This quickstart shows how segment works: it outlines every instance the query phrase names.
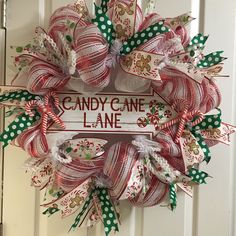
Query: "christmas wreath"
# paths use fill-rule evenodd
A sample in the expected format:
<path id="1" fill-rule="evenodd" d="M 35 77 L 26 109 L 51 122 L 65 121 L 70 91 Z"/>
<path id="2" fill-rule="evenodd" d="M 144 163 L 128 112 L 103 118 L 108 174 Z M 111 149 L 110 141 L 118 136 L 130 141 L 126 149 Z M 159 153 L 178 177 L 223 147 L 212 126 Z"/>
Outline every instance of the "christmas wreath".
<path id="1" fill-rule="evenodd" d="M 146 207 L 153 206 L 165 201 L 173 211 L 177 205 L 177 189 L 181 189 L 191 196 L 193 185 L 206 183 L 207 173 L 199 169 L 199 164 L 204 161 L 209 163 L 211 158 L 210 147 L 220 143 L 229 143 L 229 135 L 236 131 L 236 127 L 222 122 L 220 106 L 221 97 L 219 90 L 213 79 L 222 71 L 222 51 L 217 51 L 204 56 L 203 51 L 208 37 L 200 34 L 190 39 L 186 26 L 194 19 L 187 14 L 173 18 L 163 18 L 154 12 L 144 15 L 136 0 L 102 0 L 95 7 L 95 16 L 90 15 L 84 0 L 80 0 L 73 4 L 57 9 L 50 18 L 48 30 L 37 27 L 34 42 L 22 47 L 15 47 L 19 55 L 15 57 L 15 64 L 19 70 L 11 85 L 3 87 L 0 97 L 0 104 L 8 109 L 5 115 L 13 120 L 0 136 L 0 140 L 5 148 L 9 144 L 16 145 L 25 150 L 30 157 L 25 164 L 28 171 L 32 173 L 32 185 L 45 192 L 44 213 L 50 215 L 60 211 L 63 217 L 78 212 L 71 230 L 83 225 L 92 226 L 99 221 L 103 222 L 106 236 L 113 230 L 118 231 L 119 214 L 118 207 L 119 200 L 127 199 L 133 206 Z M 115 131 L 108 134 L 109 130 Z"/>

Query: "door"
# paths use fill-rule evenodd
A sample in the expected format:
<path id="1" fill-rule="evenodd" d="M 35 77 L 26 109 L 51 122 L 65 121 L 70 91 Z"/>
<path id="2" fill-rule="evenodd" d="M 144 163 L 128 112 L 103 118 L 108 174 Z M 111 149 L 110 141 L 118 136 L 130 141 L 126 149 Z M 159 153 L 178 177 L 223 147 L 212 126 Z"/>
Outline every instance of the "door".
<path id="1" fill-rule="evenodd" d="M 121 203 L 122 221 L 119 236 L 169 236 L 173 235 L 178 236 L 236 236 L 236 230 L 236 207 L 235 203 L 236 191 L 236 163 L 233 158 L 236 151 L 234 144 L 230 147 L 220 145 L 212 150 L 214 157 L 210 165 L 202 167 L 215 178 L 209 180 L 207 186 L 195 187 L 193 199 L 184 194 L 179 194 L 177 208 L 174 213 L 161 206 L 143 209 L 130 207 L 125 201 Z M 193 15 L 198 18 L 191 28 L 192 34 L 196 34 L 199 30 L 210 35 L 206 48 L 209 52 L 223 48 L 228 59 L 225 63 L 224 74 L 230 75 L 231 79 L 225 78 L 220 78 L 218 83 L 222 91 L 223 97 L 222 107 L 225 121 L 236 124 L 236 109 L 235 98 L 236 86 L 233 79 L 236 75 L 235 65 L 236 61 L 236 0 L 181 0 L 157 0 L 156 8 L 162 16 L 176 16 L 186 12 L 192 11 Z M 61 220 L 59 215 L 54 215 L 49 218 L 41 214 L 42 210 L 39 206 L 41 197 L 40 193 L 31 187 L 29 178 L 22 167 L 27 155 L 18 148 L 10 146 L 6 148 L 3 156 L 4 160 L 3 211 L 3 236 L 66 236 L 75 216 Z M 31 40 L 35 26 L 46 27 L 50 15 L 55 9 L 73 1 L 71 0 L 7 0 L 7 7 L 6 72 L 6 84 L 10 84 L 15 72 L 12 66 L 14 51 L 10 46 L 25 45 Z M 98 235 L 104 235 L 101 224 L 91 230 L 83 228 L 69 234 L 70 236 L 79 235 L 83 236 Z M 88 6 L 92 9 L 92 0 L 87 0 Z M 147 0 L 143 0 L 142 4 L 146 6 Z M 3 63 L 1 59 L 0 69 Z"/>

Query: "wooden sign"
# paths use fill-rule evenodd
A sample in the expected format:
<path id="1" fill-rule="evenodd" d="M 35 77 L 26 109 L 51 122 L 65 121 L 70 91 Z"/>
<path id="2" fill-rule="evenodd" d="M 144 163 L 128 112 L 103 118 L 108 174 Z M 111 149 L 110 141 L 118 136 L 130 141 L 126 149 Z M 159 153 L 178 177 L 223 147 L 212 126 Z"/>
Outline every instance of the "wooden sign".
<path id="1" fill-rule="evenodd" d="M 63 93 L 59 93 L 60 103 L 58 116 L 62 119 L 66 127 L 66 130 L 61 130 L 54 123 L 50 126 L 49 131 L 72 131 L 82 133 L 104 133 L 127 134 L 145 134 L 152 135 L 158 131 L 158 127 L 176 116 L 176 112 L 153 90 L 149 93 L 134 94 L 126 93 L 107 93 L 103 92 L 96 94 L 85 95 L 70 91 Z M 26 88 L 20 87 L 8 86 L 0 87 L 1 92 L 8 92 Z M 24 107 L 25 103 L 19 101 L 16 105 Z M 10 106 L 15 104 L 8 103 Z"/>
<path id="2" fill-rule="evenodd" d="M 125 134 L 129 133 L 140 134 L 153 134 L 157 128 L 157 123 L 159 125 L 165 122 L 175 115 L 175 113 L 171 108 L 159 95 L 153 91 L 149 94 L 138 94 L 116 93 L 101 93 L 94 95 L 84 95 L 72 92 L 62 93 L 59 95 L 61 104 L 60 105 L 60 111 L 59 116 L 64 122 L 66 127 L 66 131 L 77 131 L 81 133 L 116 133 Z M 54 125 L 49 129 L 52 131 L 56 131 L 57 127 Z"/>

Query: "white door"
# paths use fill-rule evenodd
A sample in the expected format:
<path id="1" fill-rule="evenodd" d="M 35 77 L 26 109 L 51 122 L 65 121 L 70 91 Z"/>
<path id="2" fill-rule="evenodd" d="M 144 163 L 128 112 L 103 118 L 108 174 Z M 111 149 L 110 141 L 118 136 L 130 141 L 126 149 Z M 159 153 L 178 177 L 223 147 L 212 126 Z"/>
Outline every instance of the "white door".
<path id="1" fill-rule="evenodd" d="M 172 236 L 236 236 L 236 207 L 235 203 L 236 191 L 236 164 L 234 160 L 235 146 L 228 147 L 220 145 L 212 150 L 214 158 L 209 166 L 203 166 L 206 171 L 215 178 L 209 180 L 207 186 L 196 187 L 194 191 L 194 198 L 192 199 L 183 194 L 179 194 L 177 211 L 172 212 L 165 208 L 160 206 L 144 209 L 130 207 L 126 202 L 122 202 L 122 223 L 119 236 Z M 224 74 L 230 75 L 231 79 L 225 78 L 218 79 L 223 96 L 222 108 L 224 112 L 224 120 L 230 123 L 236 123 L 236 99 L 234 95 L 236 91 L 235 77 L 236 73 L 235 67 L 236 63 L 236 0 L 230 0 L 157 0 L 157 11 L 164 16 L 175 16 L 192 10 L 195 17 L 200 17 L 200 25 L 197 20 L 191 31 L 196 34 L 199 27 L 206 34 L 210 35 L 206 48 L 209 52 L 220 49 L 224 50 L 228 59 L 225 64 Z M 27 157 L 25 153 L 16 147 L 7 147 L 4 153 L 3 217 L 4 236 L 65 236 L 75 216 L 62 220 L 59 215 L 54 215 L 49 218 L 41 214 L 42 210 L 39 206 L 40 202 L 40 194 L 30 186 L 29 176 L 23 172 L 22 166 Z M 71 2 L 74 0 L 7 0 L 7 26 L 6 67 L 7 73 L 6 84 L 9 84 L 15 73 L 11 68 L 14 52 L 9 46 L 24 45 L 31 40 L 36 25 L 46 27 L 50 14 L 60 6 Z M 84 235 L 104 235 L 101 225 L 93 229 L 80 229 L 76 232 L 72 232 L 68 235 Z M 87 0 L 88 6 L 92 9 L 92 0 Z M 1 66 L 3 61 L 1 57 Z"/>

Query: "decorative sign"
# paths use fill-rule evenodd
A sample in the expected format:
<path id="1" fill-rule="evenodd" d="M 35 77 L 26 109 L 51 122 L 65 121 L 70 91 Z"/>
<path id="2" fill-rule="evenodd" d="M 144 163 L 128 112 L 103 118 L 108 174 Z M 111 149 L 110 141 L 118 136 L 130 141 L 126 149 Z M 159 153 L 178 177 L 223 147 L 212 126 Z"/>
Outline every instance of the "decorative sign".
<path id="1" fill-rule="evenodd" d="M 167 121 L 173 117 L 176 113 L 171 108 L 162 98 L 153 91 L 149 94 L 137 94 L 103 93 L 92 95 L 84 95 L 76 93 L 60 93 L 60 111 L 59 115 L 65 124 L 66 128 L 66 131 L 77 131 L 87 133 L 104 133 L 108 132 L 115 133 L 134 133 L 153 134 L 161 124 Z M 52 131 L 59 129 L 55 124 L 49 129 Z"/>

